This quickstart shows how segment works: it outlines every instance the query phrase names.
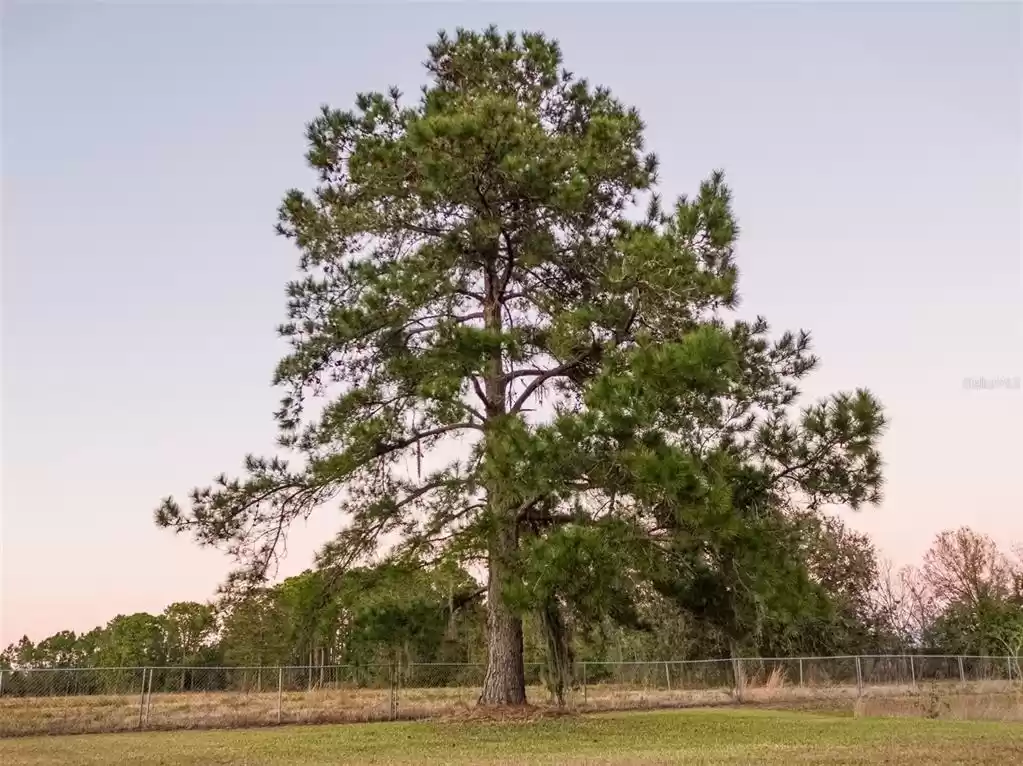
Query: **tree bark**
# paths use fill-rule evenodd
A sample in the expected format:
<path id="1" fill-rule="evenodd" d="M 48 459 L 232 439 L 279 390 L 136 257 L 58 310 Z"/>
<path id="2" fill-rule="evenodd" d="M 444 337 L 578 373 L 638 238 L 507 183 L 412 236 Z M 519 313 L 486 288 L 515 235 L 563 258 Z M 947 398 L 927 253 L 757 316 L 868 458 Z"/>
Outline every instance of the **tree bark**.
<path id="1" fill-rule="evenodd" d="M 572 669 L 573 659 L 570 639 L 566 623 L 562 616 L 559 604 L 554 597 L 549 597 L 540 610 L 541 623 L 545 638 L 547 653 L 547 685 L 553 699 L 559 707 L 565 707 L 566 695 L 572 684 Z"/>
<path id="2" fill-rule="evenodd" d="M 504 582 L 514 573 L 518 550 L 518 512 L 509 503 L 499 477 L 504 473 L 498 463 L 491 470 L 491 484 L 487 489 L 491 526 L 488 552 L 487 625 L 487 668 L 478 704 L 486 706 L 522 705 L 526 703 L 522 619 L 505 602 L 503 591 Z M 502 349 L 495 349 L 491 354 L 484 377 L 486 420 L 484 430 L 489 461 L 494 459 L 489 441 L 494 438 L 492 428 L 507 416 L 504 359 Z M 497 242 L 484 256 L 484 272 L 485 292 L 483 311 L 486 329 L 501 333 L 504 284 L 497 274 L 499 246 Z M 512 255 L 508 252 L 508 267 L 510 270 Z"/>
<path id="3" fill-rule="evenodd" d="M 490 554 L 487 596 L 488 663 L 482 690 L 477 704 L 486 706 L 509 705 L 523 705 L 526 701 L 524 669 L 522 618 L 506 605 L 503 595 L 503 582 L 518 544 L 515 521 L 511 520 L 506 526 L 497 529 L 493 535 Z"/>

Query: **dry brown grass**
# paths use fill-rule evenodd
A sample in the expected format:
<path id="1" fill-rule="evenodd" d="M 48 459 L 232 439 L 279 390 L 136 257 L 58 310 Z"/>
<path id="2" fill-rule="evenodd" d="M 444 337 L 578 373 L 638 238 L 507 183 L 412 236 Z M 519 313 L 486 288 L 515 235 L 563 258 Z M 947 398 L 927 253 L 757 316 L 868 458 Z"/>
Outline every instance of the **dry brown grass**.
<path id="1" fill-rule="evenodd" d="M 863 697 L 855 700 L 854 715 L 869 717 L 923 717 L 946 720 L 979 720 L 1009 722 L 1023 722 L 1023 693 L 1020 689 L 996 691 L 979 691 L 968 694 L 955 694 L 939 688 L 924 688 L 911 693 L 895 696 L 876 695 Z"/>
<path id="2" fill-rule="evenodd" d="M 780 666 L 775 666 L 765 680 L 764 685 L 764 689 L 780 689 L 786 686 L 787 676 L 785 669 Z"/>
<path id="3" fill-rule="evenodd" d="M 0 736 L 127 731 L 139 728 L 167 730 L 256 727 L 287 723 L 325 723 L 385 720 L 393 716 L 389 689 L 341 688 L 283 693 L 278 714 L 278 692 L 217 692 L 155 693 L 145 702 L 140 694 L 126 695 L 11 698 L 0 698 Z M 1023 721 L 1023 692 L 1018 685 L 995 682 L 962 685 L 946 683 L 919 686 L 865 686 L 862 697 L 855 686 L 792 686 L 781 672 L 776 671 L 755 685 L 745 685 L 743 702 L 755 706 L 839 712 L 864 716 L 906 716 L 1013 721 Z M 669 689 L 622 684 L 594 684 L 571 695 L 569 711 L 602 711 L 723 706 L 738 703 L 733 689 Z M 404 719 L 448 719 L 473 720 L 489 713 L 475 709 L 476 690 L 466 687 L 400 689 L 396 717 Z M 521 713 L 526 719 L 556 715 L 557 710 L 542 702 Z M 546 691 L 539 687 L 529 689 L 530 700 L 546 700 Z"/>

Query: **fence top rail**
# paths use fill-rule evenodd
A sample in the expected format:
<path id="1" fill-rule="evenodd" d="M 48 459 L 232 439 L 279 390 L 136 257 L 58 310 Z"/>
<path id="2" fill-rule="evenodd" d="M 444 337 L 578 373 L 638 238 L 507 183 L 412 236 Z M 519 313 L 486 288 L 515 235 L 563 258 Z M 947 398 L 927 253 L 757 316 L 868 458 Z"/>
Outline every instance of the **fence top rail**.
<path id="1" fill-rule="evenodd" d="M 735 658 L 635 660 L 580 660 L 575 664 L 591 666 L 632 666 L 722 664 L 740 660 L 747 662 L 845 661 L 858 659 L 917 660 L 935 659 L 950 660 L 980 660 L 996 662 L 1015 661 L 1019 658 L 1010 655 L 919 654 L 881 654 L 773 657 L 739 657 Z M 244 671 L 363 671 L 386 670 L 394 666 L 389 663 L 370 663 L 364 664 L 312 665 L 243 665 L 237 666 L 219 665 L 215 666 L 185 665 L 119 666 L 28 668 L 0 668 L 1 673 L 61 673 L 68 672 L 87 673 L 137 673 L 143 671 L 237 672 Z M 486 663 L 456 662 L 413 662 L 401 664 L 406 668 L 484 668 Z M 546 663 L 542 661 L 531 661 L 524 663 L 526 667 L 543 667 Z"/>
<path id="2" fill-rule="evenodd" d="M 194 665 L 96 666 L 88 667 L 15 668 L 0 669 L 0 672 L 14 673 L 45 672 L 51 673 L 66 672 L 138 672 L 143 670 L 166 671 L 228 671 L 293 670 L 347 669 L 356 670 L 388 669 L 393 666 L 384 662 L 365 665 L 262 665 L 227 666 L 223 665 L 210 666 Z"/>
<path id="3" fill-rule="evenodd" d="M 176 670 L 213 671 L 248 671 L 273 670 L 300 670 L 304 671 L 313 670 L 373 670 L 378 669 L 383 670 L 390 669 L 393 665 L 389 663 L 374 663 L 370 664 L 304 665 L 280 665 L 276 664 L 236 666 L 149 666 L 154 670 Z"/>
<path id="4" fill-rule="evenodd" d="M 144 670 L 148 670 L 150 666 L 73 666 L 74 667 L 26 668 L 1 668 L 0 672 L 11 673 L 48 672 L 50 673 L 63 672 L 129 672 L 136 673 Z"/>

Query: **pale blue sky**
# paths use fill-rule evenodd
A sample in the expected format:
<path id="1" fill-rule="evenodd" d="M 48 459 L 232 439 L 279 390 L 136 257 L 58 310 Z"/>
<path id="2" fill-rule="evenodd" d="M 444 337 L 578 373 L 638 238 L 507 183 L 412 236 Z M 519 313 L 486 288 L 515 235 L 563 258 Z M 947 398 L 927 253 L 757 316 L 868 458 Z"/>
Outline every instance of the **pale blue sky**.
<path id="1" fill-rule="evenodd" d="M 439 27 L 487 25 L 543 30 L 562 41 L 567 66 L 640 108 L 668 196 L 692 190 L 712 168 L 726 169 L 743 229 L 739 257 L 745 313 L 763 312 L 776 328 L 812 329 L 824 365 L 809 386 L 814 395 L 865 384 L 883 398 L 893 423 L 885 444 L 889 483 L 884 507 L 847 516 L 899 564 L 916 561 L 937 531 L 969 522 L 1004 543 L 1023 538 L 1021 390 L 965 391 L 963 377 L 1018 377 L 1020 365 L 1021 35 L 1019 5 L 656 5 L 289 7 L 272 6 L 5 6 L 3 24 L 3 327 L 2 644 L 27 632 L 38 638 L 59 628 L 87 629 L 120 612 L 161 609 L 172 600 L 207 598 L 229 566 L 225 558 L 153 527 L 151 509 L 167 493 L 179 494 L 273 445 L 271 370 L 282 349 L 272 330 L 284 314 L 283 288 L 296 263 L 291 247 L 272 233 L 276 206 L 287 187 L 311 183 L 302 161 L 304 125 L 322 102 L 348 107 L 356 92 L 396 84 L 413 94 L 422 80 L 425 49 Z M 299 571 L 339 519 L 327 510 L 294 536 L 285 572 Z"/>

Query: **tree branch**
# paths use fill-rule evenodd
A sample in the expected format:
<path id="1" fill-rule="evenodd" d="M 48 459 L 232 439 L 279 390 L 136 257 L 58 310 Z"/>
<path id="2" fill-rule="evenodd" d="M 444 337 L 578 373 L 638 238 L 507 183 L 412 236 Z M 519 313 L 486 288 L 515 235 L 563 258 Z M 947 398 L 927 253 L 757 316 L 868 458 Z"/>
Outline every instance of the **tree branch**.
<path id="1" fill-rule="evenodd" d="M 840 442 L 840 439 L 833 439 L 828 442 L 819 449 L 813 456 L 802 462 L 788 467 L 771 476 L 768 481 L 772 485 L 784 478 L 791 476 L 795 472 L 811 467 L 815 463 L 823 457 L 834 447 Z"/>
<path id="2" fill-rule="evenodd" d="M 483 404 L 485 409 L 489 409 L 490 403 L 488 398 L 479 381 L 475 375 L 471 375 L 470 378 L 472 385 L 476 394 Z"/>
<path id="3" fill-rule="evenodd" d="M 585 360 L 589 354 L 588 354 L 564 363 L 539 374 L 529 383 L 524 391 L 517 398 L 510 409 L 510 413 L 514 414 L 519 412 L 534 392 L 552 378 L 563 375 L 577 366 Z"/>
<path id="4" fill-rule="evenodd" d="M 470 429 L 480 431 L 484 430 L 480 424 L 468 422 L 463 422 L 438 427 L 414 434 L 396 442 L 378 444 L 374 450 L 372 457 L 380 457 L 404 448 L 428 438 L 445 434 L 453 431 Z"/>

